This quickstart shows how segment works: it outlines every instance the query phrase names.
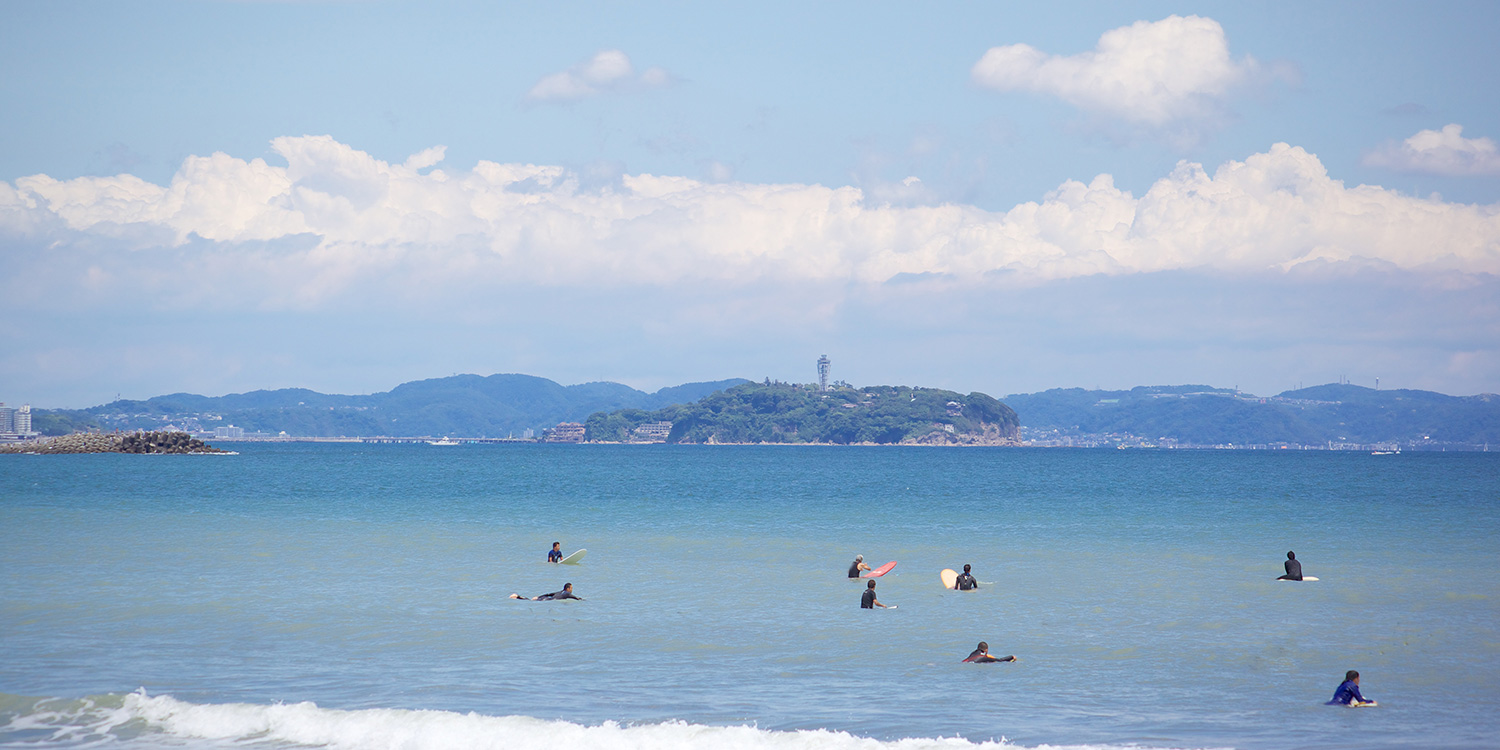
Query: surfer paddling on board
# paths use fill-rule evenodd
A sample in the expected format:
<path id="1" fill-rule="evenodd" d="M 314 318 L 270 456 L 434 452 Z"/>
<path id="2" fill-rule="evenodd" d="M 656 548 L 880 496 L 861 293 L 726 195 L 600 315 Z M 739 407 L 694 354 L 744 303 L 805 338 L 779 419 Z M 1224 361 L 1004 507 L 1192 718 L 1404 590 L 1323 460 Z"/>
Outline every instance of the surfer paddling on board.
<path id="1" fill-rule="evenodd" d="M 848 571 L 848 578 L 853 579 L 859 579 L 862 571 L 867 571 L 871 570 L 870 566 L 864 563 L 862 554 L 856 556 Z"/>
<path id="2" fill-rule="evenodd" d="M 1287 552 L 1287 559 L 1284 563 L 1285 575 L 1278 577 L 1278 580 L 1282 580 L 1303 581 L 1303 575 L 1300 562 L 1296 560 L 1294 551 Z"/>
<path id="3" fill-rule="evenodd" d="M 876 607 L 885 608 L 896 608 L 893 606 L 889 606 L 885 605 L 879 601 L 875 592 L 876 580 L 869 580 L 866 590 L 862 593 L 860 608 L 871 609 Z"/>
<path id="4" fill-rule="evenodd" d="M 560 550 L 560 542 L 555 541 L 552 546 L 552 548 L 548 553 L 547 558 L 547 562 L 552 563 L 559 563 L 563 559 L 563 555 Z"/>
<path id="5" fill-rule="evenodd" d="M 562 590 L 530 598 L 529 601 L 545 601 L 564 600 L 569 599 L 582 601 L 581 597 L 576 596 L 573 592 L 572 584 L 570 582 L 565 584 Z M 514 593 L 508 598 L 522 600 L 527 600 L 526 598 Z"/>
<path id="6" fill-rule="evenodd" d="M 1364 698 L 1359 690 L 1360 676 L 1356 670 L 1349 670 L 1346 674 L 1344 682 L 1338 687 L 1333 698 L 1325 705 L 1370 706 L 1377 705 L 1376 701 Z"/>
<path id="7" fill-rule="evenodd" d="M 989 648 L 986 642 L 982 641 L 978 643 L 977 647 L 968 657 L 963 660 L 964 663 L 984 663 L 1007 662 L 1017 661 L 1017 657 L 1013 655 L 1009 655 L 1001 657 L 995 657 L 989 654 Z"/>
<path id="8" fill-rule="evenodd" d="M 979 587 L 979 583 L 971 574 L 971 565 L 966 563 L 963 567 L 963 573 L 956 578 L 953 588 L 962 591 L 975 590 Z"/>

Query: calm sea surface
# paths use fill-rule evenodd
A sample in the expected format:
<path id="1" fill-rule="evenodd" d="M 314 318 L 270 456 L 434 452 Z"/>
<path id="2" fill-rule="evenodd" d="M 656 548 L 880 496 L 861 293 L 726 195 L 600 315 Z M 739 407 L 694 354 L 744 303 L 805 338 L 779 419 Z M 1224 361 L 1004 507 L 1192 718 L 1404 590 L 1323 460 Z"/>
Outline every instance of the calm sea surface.
<path id="1" fill-rule="evenodd" d="M 976 744 L 1177 748 L 1496 748 L 1500 737 L 1500 455 L 1402 454 L 913 448 L 240 444 L 234 456 L 0 456 L 0 747 L 662 748 L 960 748 Z M 855 553 L 873 565 L 899 560 L 876 590 L 895 610 L 859 610 L 860 583 L 844 579 Z M 1376 709 L 1324 707 L 1347 669 L 1358 669 Z M 975 594 L 942 590 L 937 572 L 970 563 L 984 587 Z M 571 581 L 584 602 L 516 602 L 507 595 L 551 592 Z M 590 551 L 578 567 L 543 563 L 551 541 Z M 980 639 L 1019 663 L 959 664 Z M 1319 582 L 1276 582 L 1288 549 Z"/>

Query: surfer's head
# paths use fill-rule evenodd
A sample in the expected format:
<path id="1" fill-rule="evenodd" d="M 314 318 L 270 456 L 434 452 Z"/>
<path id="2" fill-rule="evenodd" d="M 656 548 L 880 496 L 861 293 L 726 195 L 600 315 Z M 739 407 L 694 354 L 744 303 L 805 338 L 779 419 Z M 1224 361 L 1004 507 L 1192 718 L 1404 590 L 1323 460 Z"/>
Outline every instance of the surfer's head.
<path id="1" fill-rule="evenodd" d="M 552 544 L 553 549 L 558 549 L 560 546 L 560 542 L 555 541 Z"/>
<path id="2" fill-rule="evenodd" d="M 572 584 L 569 582 L 564 584 L 563 590 L 566 591 L 571 592 L 572 588 Z"/>
<path id="3" fill-rule="evenodd" d="M 1358 682 L 1360 676 L 1358 672 L 1354 670 L 1350 670 L 1346 672 L 1345 681 L 1353 681 Z"/>
<path id="4" fill-rule="evenodd" d="M 868 581 L 867 588 L 871 589 L 875 588 L 876 584 L 876 581 L 872 579 Z"/>
<path id="5" fill-rule="evenodd" d="M 1290 550 L 1287 554 L 1287 558 L 1290 560 L 1295 558 L 1295 553 L 1291 551 Z"/>
<path id="6" fill-rule="evenodd" d="M 984 641 L 980 641 L 977 646 L 977 650 L 983 652 L 987 652 L 988 648 L 988 644 Z"/>
<path id="7" fill-rule="evenodd" d="M 965 573 L 970 573 L 971 568 L 971 564 L 965 564 L 963 567 Z"/>
<path id="8" fill-rule="evenodd" d="M 857 562 L 862 562 L 863 558 L 862 554 L 857 554 L 855 560 Z"/>

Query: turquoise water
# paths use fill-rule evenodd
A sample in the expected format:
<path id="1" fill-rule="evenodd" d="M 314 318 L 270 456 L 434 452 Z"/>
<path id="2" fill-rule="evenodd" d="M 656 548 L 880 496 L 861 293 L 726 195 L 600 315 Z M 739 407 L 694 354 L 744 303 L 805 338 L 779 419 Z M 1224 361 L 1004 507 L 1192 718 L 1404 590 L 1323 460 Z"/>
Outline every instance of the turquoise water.
<path id="1" fill-rule="evenodd" d="M 0 467 L 0 746 L 231 747 L 961 747 L 989 741 L 1008 745 L 1279 748 L 1494 747 L 1500 734 L 1500 462 L 1494 454 L 1398 454 L 808 447 L 242 444 L 234 456 L 2 456 Z M 872 564 L 900 561 L 876 589 L 890 611 L 857 609 L 861 584 L 843 577 L 856 552 Z M 1377 709 L 1323 707 L 1347 669 L 1358 669 Z M 970 563 L 985 586 L 976 594 L 941 590 L 937 572 Z M 979 639 L 1022 660 L 1008 664 L 959 664 Z M 590 552 L 579 567 L 542 563 L 552 540 Z M 1275 582 L 1288 548 L 1320 582 Z M 555 591 L 568 580 L 585 602 L 529 603 L 506 598 Z"/>

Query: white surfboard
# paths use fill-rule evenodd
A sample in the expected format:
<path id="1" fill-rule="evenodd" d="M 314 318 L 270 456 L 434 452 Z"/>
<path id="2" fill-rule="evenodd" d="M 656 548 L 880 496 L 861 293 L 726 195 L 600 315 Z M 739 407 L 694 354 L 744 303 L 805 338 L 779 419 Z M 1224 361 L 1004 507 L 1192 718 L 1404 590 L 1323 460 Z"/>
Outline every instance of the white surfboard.
<path id="1" fill-rule="evenodd" d="M 1300 581 L 1318 581 L 1320 578 L 1308 576 L 1304 576 Z M 1292 581 L 1293 579 L 1279 578 L 1275 580 L 1284 581 Z"/>
<path id="2" fill-rule="evenodd" d="M 580 549 L 563 558 L 559 563 L 566 564 L 578 564 L 588 551 L 585 549 Z"/>

